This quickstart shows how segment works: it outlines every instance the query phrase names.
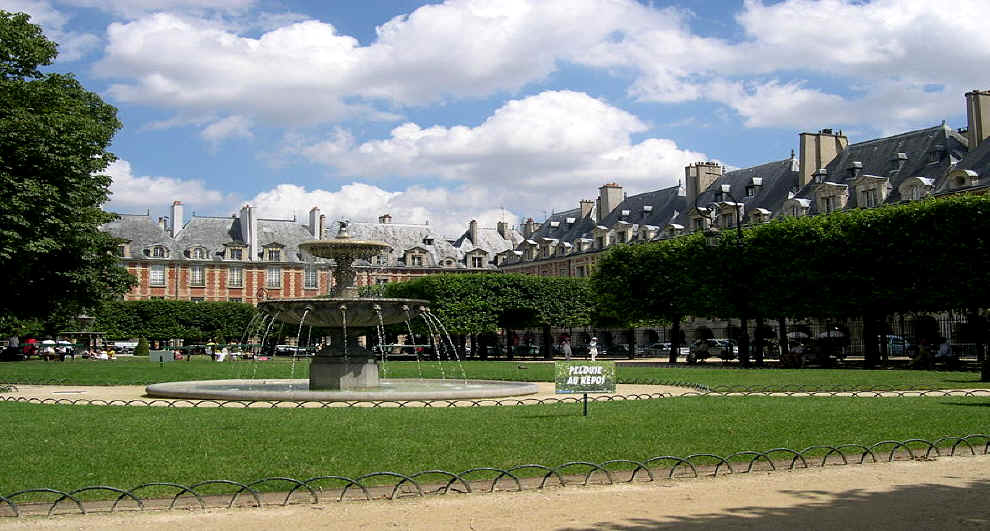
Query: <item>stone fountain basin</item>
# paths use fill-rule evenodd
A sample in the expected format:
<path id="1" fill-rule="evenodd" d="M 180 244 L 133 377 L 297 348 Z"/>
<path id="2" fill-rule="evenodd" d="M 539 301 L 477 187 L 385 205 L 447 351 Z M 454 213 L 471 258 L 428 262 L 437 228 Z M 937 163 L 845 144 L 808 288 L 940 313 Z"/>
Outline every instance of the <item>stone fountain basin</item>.
<path id="1" fill-rule="evenodd" d="M 271 315 L 277 315 L 277 320 L 284 323 L 299 325 L 308 307 L 312 310 L 306 315 L 305 325 L 339 328 L 343 328 L 345 316 L 347 328 L 365 328 L 379 325 L 379 314 L 374 310 L 376 306 L 380 308 L 382 324 L 400 323 L 419 314 L 419 307 L 428 305 L 428 301 L 417 299 L 376 298 L 297 298 L 293 299 L 273 299 L 258 303 L 258 309 Z M 346 307 L 346 311 L 341 312 L 341 306 Z M 408 307 L 408 313 L 402 307 Z"/>
<path id="2" fill-rule="evenodd" d="M 337 391 L 309 390 L 309 379 L 279 379 L 259 380 L 241 379 L 174 382 L 154 384 L 146 387 L 146 395 L 152 397 L 235 401 L 252 400 L 297 401 L 391 401 L 499 398 L 535 394 L 540 390 L 536 383 L 486 380 L 382 379 L 379 386 L 373 388 L 341 390 Z"/>

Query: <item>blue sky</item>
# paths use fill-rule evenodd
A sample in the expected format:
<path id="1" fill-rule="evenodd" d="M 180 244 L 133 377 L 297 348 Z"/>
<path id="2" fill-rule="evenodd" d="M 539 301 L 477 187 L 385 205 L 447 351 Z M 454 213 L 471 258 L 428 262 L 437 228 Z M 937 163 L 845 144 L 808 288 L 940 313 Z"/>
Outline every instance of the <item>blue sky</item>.
<path id="1" fill-rule="evenodd" d="M 486 226 L 572 208 L 606 182 L 617 182 L 630 194 L 676 185 L 687 162 L 713 159 L 736 168 L 787 158 L 801 131 L 841 128 L 853 142 L 947 122 L 954 127 L 965 127 L 964 92 L 985 87 L 990 57 L 990 39 L 982 26 L 990 15 L 987 1 L 958 0 L 948 9 L 928 0 L 829 0 L 637 2 L 633 0 L 449 0 L 445 2 L 391 1 L 215 0 L 0 0 L 0 9 L 28 12 L 61 47 L 55 71 L 70 71 L 117 108 L 124 126 L 111 147 L 120 159 L 108 171 L 114 180 L 110 210 L 163 215 L 173 199 L 199 215 L 228 215 L 249 202 L 270 217 L 302 217 L 315 205 L 331 217 L 370 220 L 389 212 L 397 223 L 429 223 L 450 237 L 463 231 L 471 218 Z"/>

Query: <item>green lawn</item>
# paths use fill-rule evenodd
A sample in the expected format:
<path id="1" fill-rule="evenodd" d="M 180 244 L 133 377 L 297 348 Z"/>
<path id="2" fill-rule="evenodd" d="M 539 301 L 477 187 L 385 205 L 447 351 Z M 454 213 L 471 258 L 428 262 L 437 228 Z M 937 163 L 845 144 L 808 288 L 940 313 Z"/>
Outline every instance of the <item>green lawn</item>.
<path id="1" fill-rule="evenodd" d="M 707 386 L 715 390 L 753 387 L 763 389 L 825 388 L 830 389 L 935 389 L 984 387 L 977 372 L 916 371 L 907 370 L 809 369 L 798 370 L 768 369 L 739 370 L 716 367 L 686 367 L 660 368 L 619 366 L 618 374 L 621 383 L 676 382 Z M 91 361 L 79 359 L 62 363 L 35 361 L 7 363 L 0 364 L 0 382 L 15 383 L 60 383 L 82 385 L 140 385 L 168 381 L 240 378 L 308 378 L 308 361 L 302 360 L 294 365 L 288 360 L 256 362 L 248 361 L 217 363 L 203 359 L 168 363 L 163 367 L 142 358 L 122 358 L 112 362 Z M 553 381 L 553 364 L 543 363 L 499 361 L 471 361 L 463 363 L 463 370 L 469 378 L 536 381 Z M 461 366 L 454 362 L 410 362 L 389 362 L 382 368 L 386 377 L 418 377 L 439 378 L 442 374 L 448 377 L 461 377 Z"/>
<path id="2" fill-rule="evenodd" d="M 268 476 L 286 476 L 302 479 L 325 474 L 356 476 L 376 471 L 411 473 L 434 468 L 457 472 L 481 466 L 503 467 L 534 462 L 554 467 L 571 460 L 647 459 L 654 456 L 709 452 L 724 456 L 740 450 L 765 450 L 777 447 L 802 448 L 819 444 L 862 443 L 990 432 L 990 398 L 869 398 L 693 397 L 638 401 L 591 403 L 589 417 L 582 417 L 580 404 L 439 409 L 421 408 L 238 409 L 71 406 L 0 403 L 0 425 L 5 426 L 0 451 L 5 456 L 0 482 L 0 495 L 35 486 L 69 489 L 90 485 L 108 485 L 126 488 L 153 481 L 188 483 L 220 478 L 246 482 Z M 286 488 L 283 483 L 268 488 Z"/>

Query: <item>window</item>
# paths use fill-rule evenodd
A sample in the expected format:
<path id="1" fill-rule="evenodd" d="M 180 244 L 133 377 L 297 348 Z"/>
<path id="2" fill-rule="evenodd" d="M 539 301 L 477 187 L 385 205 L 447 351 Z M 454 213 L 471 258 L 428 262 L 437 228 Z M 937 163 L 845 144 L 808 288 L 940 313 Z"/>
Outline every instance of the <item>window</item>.
<path id="1" fill-rule="evenodd" d="M 166 298 L 163 296 L 152 296 L 148 298 L 151 300 L 163 300 Z"/>
<path id="2" fill-rule="evenodd" d="M 480 268 L 483 267 L 483 257 L 477 256 L 472 256 L 471 259 L 472 267 L 476 268 Z"/>
<path id="3" fill-rule="evenodd" d="M 151 265 L 149 281 L 151 286 L 159 286 L 157 287 L 165 286 L 166 283 L 165 278 L 165 266 L 160 264 Z"/>
<path id="4" fill-rule="evenodd" d="M 433 245 L 434 241 L 433 238 L 424 238 L 422 241 L 424 245 Z"/>
<path id="5" fill-rule="evenodd" d="M 191 258 L 196 259 L 206 259 L 206 255 L 207 253 L 205 248 L 195 248 L 191 250 Z"/>
<path id="6" fill-rule="evenodd" d="M 823 211 L 826 213 L 830 213 L 836 210 L 836 196 L 827 196 L 823 198 Z"/>
<path id="7" fill-rule="evenodd" d="M 242 302 L 242 298 L 240 297 L 229 297 L 228 300 L 228 302 L 234 302 L 238 303 Z"/>
<path id="8" fill-rule="evenodd" d="M 375 281 L 376 285 L 383 285 L 388 283 L 390 281 L 386 278 L 376 278 Z"/>
<path id="9" fill-rule="evenodd" d="M 620 243 L 626 243 L 627 237 L 627 235 L 625 231 L 621 231 L 617 233 L 618 241 Z"/>
<path id="10" fill-rule="evenodd" d="M 189 280 L 191 286 L 201 286 L 205 285 L 204 272 L 204 267 L 200 265 L 191 265 L 190 268 L 190 282 Z"/>
<path id="11" fill-rule="evenodd" d="M 202 297 L 192 297 L 190 298 L 191 302 L 204 302 L 206 298 Z"/>
<path id="12" fill-rule="evenodd" d="M 237 261 L 243 260 L 243 249 L 239 248 L 233 248 L 229 250 L 229 256 L 231 260 L 239 260 Z"/>
<path id="13" fill-rule="evenodd" d="M 722 214 L 722 227 L 733 227 L 735 220 L 735 216 L 734 212 L 729 214 Z"/>
<path id="14" fill-rule="evenodd" d="M 792 205 L 791 210 L 791 215 L 795 217 L 797 217 L 800 215 L 799 208 L 797 205 Z"/>
<path id="15" fill-rule="evenodd" d="M 575 267 L 575 276 L 578 277 L 585 277 L 585 266 L 581 265 Z"/>
<path id="16" fill-rule="evenodd" d="M 922 187 L 917 185 L 911 187 L 911 199 L 914 200 L 920 200 L 922 197 Z"/>
<path id="17" fill-rule="evenodd" d="M 378 254 L 380 255 L 376 255 L 371 258 L 371 263 L 374 265 L 385 265 L 387 261 L 386 257 L 384 255 Z"/>
<path id="18" fill-rule="evenodd" d="M 863 191 L 863 205 L 867 207 L 876 207 L 878 204 L 877 189 L 869 189 Z"/>
<path id="19" fill-rule="evenodd" d="M 281 249 L 270 248 L 266 250 L 266 260 L 272 262 L 277 262 L 281 261 Z"/>
<path id="20" fill-rule="evenodd" d="M 116 256 L 121 257 L 125 257 L 126 255 L 126 250 L 127 246 L 122 244 L 117 246 L 116 252 Z"/>
<path id="21" fill-rule="evenodd" d="M 423 258 L 421 255 L 415 254 L 410 256 L 411 260 L 413 266 L 422 266 L 423 264 Z"/>
<path id="22" fill-rule="evenodd" d="M 266 287 L 271 288 L 281 288 L 281 267 L 268 267 L 266 273 Z"/>
<path id="23" fill-rule="evenodd" d="M 569 267 L 565 266 L 561 266 L 559 269 L 559 272 L 558 276 L 562 277 L 566 277 L 570 276 L 570 274 Z"/>
<path id="24" fill-rule="evenodd" d="M 227 283 L 228 287 L 243 287 L 243 268 L 239 266 L 232 266 L 228 268 Z"/>
<path id="25" fill-rule="evenodd" d="M 753 185 L 747 185 L 745 188 L 745 196 L 748 197 L 752 197 L 756 195 L 757 186 Z"/>
<path id="26" fill-rule="evenodd" d="M 165 248 L 161 246 L 154 246 L 151 251 L 151 256 L 154 258 L 165 258 L 166 254 Z"/>
<path id="27" fill-rule="evenodd" d="M 605 246 L 604 239 L 603 237 L 596 237 L 596 245 L 598 248 L 602 248 Z"/>
<path id="28" fill-rule="evenodd" d="M 318 289 L 318 271 L 316 265 L 306 265 L 304 271 L 304 289 Z"/>
<path id="29" fill-rule="evenodd" d="M 550 249 L 548 246 L 544 246 L 542 249 L 542 257 L 544 257 L 545 258 L 550 256 Z"/>

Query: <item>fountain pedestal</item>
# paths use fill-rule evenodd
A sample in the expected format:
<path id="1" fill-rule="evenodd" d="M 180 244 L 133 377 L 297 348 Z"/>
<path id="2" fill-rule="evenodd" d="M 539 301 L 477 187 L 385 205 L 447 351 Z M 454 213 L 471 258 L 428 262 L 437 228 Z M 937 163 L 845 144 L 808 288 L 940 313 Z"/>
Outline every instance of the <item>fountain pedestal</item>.
<path id="1" fill-rule="evenodd" d="M 345 390 L 374 388 L 380 385 L 378 366 L 374 359 L 327 357 L 318 356 L 313 358 L 310 367 L 310 375 L 309 390 Z"/>

